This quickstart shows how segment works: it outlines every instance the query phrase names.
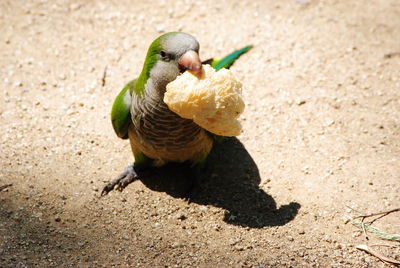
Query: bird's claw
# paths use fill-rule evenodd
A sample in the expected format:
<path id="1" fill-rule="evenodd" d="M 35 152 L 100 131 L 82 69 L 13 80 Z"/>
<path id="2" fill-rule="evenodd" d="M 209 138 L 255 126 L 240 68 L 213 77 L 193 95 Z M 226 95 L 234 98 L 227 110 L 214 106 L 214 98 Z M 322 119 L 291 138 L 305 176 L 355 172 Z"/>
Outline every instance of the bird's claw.
<path id="1" fill-rule="evenodd" d="M 135 170 L 133 165 L 130 165 L 116 178 L 108 183 L 107 184 L 103 189 L 101 193 L 101 197 L 105 196 L 106 195 L 115 188 L 116 190 L 121 191 L 125 188 L 131 183 L 138 179 L 139 178 Z"/>

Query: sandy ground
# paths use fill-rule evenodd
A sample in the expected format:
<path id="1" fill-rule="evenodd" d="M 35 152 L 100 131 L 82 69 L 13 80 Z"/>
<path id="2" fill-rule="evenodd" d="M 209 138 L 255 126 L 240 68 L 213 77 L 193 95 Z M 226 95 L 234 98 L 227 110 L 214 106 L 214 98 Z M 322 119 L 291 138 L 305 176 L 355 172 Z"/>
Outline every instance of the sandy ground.
<path id="1" fill-rule="evenodd" d="M 387 265 L 354 247 L 359 244 L 385 244 L 390 246 L 374 248 L 400 261 L 399 245 L 375 239 L 371 234 L 369 242 L 358 228 L 345 222 L 348 217 L 400 207 L 400 55 L 400 2 L 395 0 L 357 1 L 141 1 L 4 1 L 0 1 L 0 143 L 0 186 L 13 184 L 0 192 L 0 267 L 48 266 L 217 267 L 382 267 Z M 157 172 L 150 178 L 135 182 L 122 192 L 113 192 L 99 200 L 101 188 L 133 160 L 128 143 L 116 137 L 110 123 L 109 113 L 113 99 L 125 83 L 139 73 L 149 43 L 163 31 L 186 31 L 197 37 L 201 45 L 201 57 L 221 56 L 248 43 L 256 47 L 239 60 L 232 69 L 245 85 L 246 111 L 241 118 L 244 128 L 243 135 L 217 145 L 211 156 L 212 176 L 205 183 L 203 191 L 189 204 L 182 198 L 187 180 L 186 169 L 173 166 Z M 400 233 L 400 213 L 394 213 L 373 224 L 387 232 Z M 100 81 L 106 68 L 105 87 Z"/>

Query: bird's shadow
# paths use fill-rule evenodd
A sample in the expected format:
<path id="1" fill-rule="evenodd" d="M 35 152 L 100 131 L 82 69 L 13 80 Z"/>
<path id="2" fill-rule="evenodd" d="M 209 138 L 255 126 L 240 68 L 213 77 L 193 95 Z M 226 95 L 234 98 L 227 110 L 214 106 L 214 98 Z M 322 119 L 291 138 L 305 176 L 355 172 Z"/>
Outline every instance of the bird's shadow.
<path id="1" fill-rule="evenodd" d="M 299 211 L 300 204 L 295 202 L 283 205 L 278 208 L 274 199 L 268 194 L 258 187 L 261 181 L 258 168 L 254 161 L 241 142 L 236 138 L 226 138 L 223 142 L 216 144 L 209 156 L 208 161 L 208 169 L 211 172 L 205 172 L 200 189 L 195 195 L 190 197 L 191 202 L 203 205 L 211 205 L 225 209 L 224 221 L 230 224 L 246 227 L 257 228 L 261 228 L 267 226 L 281 226 L 293 220 Z M 178 164 L 171 164 L 164 167 L 156 169 L 146 176 L 141 176 L 142 183 L 152 190 L 165 192 L 173 197 L 184 198 L 188 197 L 188 189 L 190 189 L 193 182 L 193 170 L 186 165 Z"/>

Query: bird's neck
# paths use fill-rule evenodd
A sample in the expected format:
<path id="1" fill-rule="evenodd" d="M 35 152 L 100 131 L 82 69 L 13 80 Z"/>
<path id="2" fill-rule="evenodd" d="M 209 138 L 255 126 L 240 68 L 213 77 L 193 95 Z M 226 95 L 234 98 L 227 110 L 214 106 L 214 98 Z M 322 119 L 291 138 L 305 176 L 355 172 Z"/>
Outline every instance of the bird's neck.
<path id="1" fill-rule="evenodd" d="M 176 79 L 179 74 L 179 69 L 176 64 L 172 64 L 158 61 L 153 67 L 149 73 L 146 83 L 145 87 L 145 91 L 153 96 L 157 96 L 158 98 L 163 99 L 167 84 L 171 82 Z"/>
<path id="2" fill-rule="evenodd" d="M 145 86 L 146 87 L 145 94 L 145 95 L 155 99 L 163 100 L 166 89 L 166 85 L 170 82 L 168 81 L 158 79 L 154 79 L 151 77 L 150 77 L 147 82 Z"/>

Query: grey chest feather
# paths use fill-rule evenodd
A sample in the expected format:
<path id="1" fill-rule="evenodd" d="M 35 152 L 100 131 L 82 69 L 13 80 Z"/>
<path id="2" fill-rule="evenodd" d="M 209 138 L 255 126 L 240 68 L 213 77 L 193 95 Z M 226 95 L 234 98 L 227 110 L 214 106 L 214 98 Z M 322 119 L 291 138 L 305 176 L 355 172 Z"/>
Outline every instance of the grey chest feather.
<path id="1" fill-rule="evenodd" d="M 136 132 L 139 143 L 148 145 L 152 147 L 156 150 L 180 150 L 189 144 L 199 136 L 204 130 L 191 120 L 182 118 L 173 112 L 169 110 L 167 106 L 160 97 L 147 95 L 146 97 L 140 98 L 134 97 L 132 100 L 131 112 L 133 125 Z"/>

